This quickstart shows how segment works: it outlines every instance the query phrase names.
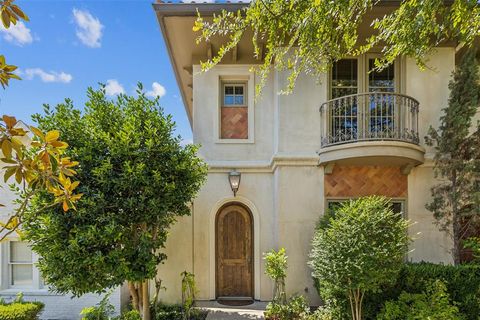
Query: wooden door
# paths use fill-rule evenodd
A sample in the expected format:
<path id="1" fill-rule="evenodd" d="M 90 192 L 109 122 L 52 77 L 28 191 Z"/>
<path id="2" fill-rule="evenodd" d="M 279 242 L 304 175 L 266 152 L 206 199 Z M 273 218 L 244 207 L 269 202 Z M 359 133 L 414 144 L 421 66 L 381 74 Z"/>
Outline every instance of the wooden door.
<path id="1" fill-rule="evenodd" d="M 252 245 L 253 241 L 253 230 L 251 214 L 241 205 L 229 205 L 221 209 L 217 215 L 216 224 L 216 298 L 253 298 L 253 261 L 252 257 L 253 249 Z"/>

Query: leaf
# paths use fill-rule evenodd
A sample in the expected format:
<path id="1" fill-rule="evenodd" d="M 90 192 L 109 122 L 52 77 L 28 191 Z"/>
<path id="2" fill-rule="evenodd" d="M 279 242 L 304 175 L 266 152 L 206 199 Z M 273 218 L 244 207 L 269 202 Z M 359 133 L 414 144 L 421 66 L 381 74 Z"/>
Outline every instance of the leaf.
<path id="1" fill-rule="evenodd" d="M 14 127 L 17 122 L 16 118 L 4 114 L 2 118 L 5 123 L 7 128 L 9 129 Z"/>
<path id="2" fill-rule="evenodd" d="M 22 174 L 22 172 L 20 168 L 17 168 L 15 172 L 15 179 L 18 184 L 20 184 L 21 183 L 23 179 Z"/>
<path id="3" fill-rule="evenodd" d="M 63 203 L 62 207 L 65 212 L 66 212 L 70 209 L 69 208 L 67 201 L 63 201 Z"/>
<path id="4" fill-rule="evenodd" d="M 51 142 L 51 145 L 56 148 L 60 149 L 64 149 L 68 147 L 68 144 L 66 142 L 58 141 L 55 141 Z"/>
<path id="5" fill-rule="evenodd" d="M 30 126 L 30 129 L 34 135 L 38 137 L 43 140 L 45 139 L 45 137 L 42 131 L 37 128 L 33 126 Z"/>
<path id="6" fill-rule="evenodd" d="M 7 11 L 3 10 L 1 14 L 1 19 L 4 27 L 7 29 L 10 27 L 10 17 Z"/>
<path id="7" fill-rule="evenodd" d="M 51 142 L 55 141 L 59 138 L 60 134 L 61 133 L 57 130 L 53 130 L 48 132 L 47 133 L 45 136 L 45 141 L 47 142 Z"/>
<path id="8" fill-rule="evenodd" d="M 1 146 L 2 152 L 5 158 L 10 159 L 12 155 L 12 146 L 10 141 L 6 139 L 5 139 L 2 144 Z"/>
<path id="9" fill-rule="evenodd" d="M 18 16 L 22 19 L 26 21 L 29 21 L 29 17 L 16 5 L 15 6 L 14 4 L 10 6 L 10 9 Z"/>
<path id="10" fill-rule="evenodd" d="M 11 176 L 16 172 L 16 167 L 12 167 L 8 168 L 5 172 L 4 177 L 4 182 L 6 183 Z"/>

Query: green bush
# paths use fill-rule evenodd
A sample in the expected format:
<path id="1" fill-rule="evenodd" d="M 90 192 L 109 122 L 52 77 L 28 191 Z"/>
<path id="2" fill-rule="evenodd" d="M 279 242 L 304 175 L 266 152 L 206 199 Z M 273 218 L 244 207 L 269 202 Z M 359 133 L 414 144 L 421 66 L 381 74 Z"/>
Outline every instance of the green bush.
<path id="1" fill-rule="evenodd" d="M 13 303 L 0 305 L 0 320 L 34 320 L 38 319 L 38 315 L 42 310 L 44 306 L 41 302 L 15 302 Z"/>
<path id="2" fill-rule="evenodd" d="M 111 294 L 112 294 L 113 290 L 112 290 L 105 294 L 101 301 L 95 306 L 83 308 L 80 314 L 82 316 L 82 320 L 110 320 L 112 315 L 114 314 L 115 310 L 114 306 L 110 303 L 109 299 Z"/>
<path id="3" fill-rule="evenodd" d="M 274 302 L 271 302 L 267 305 L 266 310 L 264 313 L 266 320 L 285 320 L 306 319 L 309 314 L 310 310 L 308 304 L 306 300 L 303 296 L 296 296 L 291 298 L 287 304 L 282 304 Z"/>
<path id="4" fill-rule="evenodd" d="M 451 303 L 445 284 L 440 280 L 436 280 L 428 286 L 426 292 L 415 294 L 404 292 L 401 293 L 398 300 L 394 301 L 387 301 L 383 309 L 377 317 L 378 320 L 406 320 L 429 319 L 459 320 L 463 319 L 457 307 Z"/>
<path id="5" fill-rule="evenodd" d="M 402 292 L 414 294 L 420 294 L 427 291 L 429 284 L 436 280 L 441 280 L 445 285 L 451 301 L 455 302 L 462 314 L 469 320 L 477 320 L 480 313 L 480 265 L 444 265 L 428 263 L 409 263 L 404 265 L 398 276 L 396 283 L 390 287 L 383 287 L 379 293 L 367 296 L 364 304 L 366 319 L 373 319 L 387 300 L 397 300 Z"/>
<path id="6" fill-rule="evenodd" d="M 170 305 L 160 304 L 156 306 L 156 307 L 152 306 L 151 311 L 153 320 L 183 320 L 186 318 L 184 317 L 185 311 L 183 305 Z M 188 320 L 202 320 L 206 319 L 207 313 L 206 311 L 200 309 L 192 308 L 190 312 Z"/>
<path id="7" fill-rule="evenodd" d="M 130 311 L 125 312 L 119 317 L 118 317 L 114 319 L 123 320 L 142 320 L 141 316 L 138 311 L 134 310 L 130 310 Z"/>

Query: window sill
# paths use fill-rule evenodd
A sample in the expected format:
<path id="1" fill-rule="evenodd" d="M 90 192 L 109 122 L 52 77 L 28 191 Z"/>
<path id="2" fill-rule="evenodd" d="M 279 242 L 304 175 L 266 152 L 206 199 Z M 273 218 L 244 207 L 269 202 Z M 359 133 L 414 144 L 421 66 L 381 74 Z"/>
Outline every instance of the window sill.
<path id="1" fill-rule="evenodd" d="M 254 143 L 254 139 L 216 139 L 215 143 L 218 144 L 252 144 Z"/>

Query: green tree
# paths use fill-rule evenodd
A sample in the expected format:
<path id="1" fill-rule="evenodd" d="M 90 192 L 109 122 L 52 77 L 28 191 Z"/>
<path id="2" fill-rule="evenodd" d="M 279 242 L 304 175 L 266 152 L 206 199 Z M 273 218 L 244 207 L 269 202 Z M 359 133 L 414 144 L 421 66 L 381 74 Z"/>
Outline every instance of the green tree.
<path id="1" fill-rule="evenodd" d="M 391 63 L 399 56 L 409 56 L 415 59 L 421 67 L 425 67 L 427 57 L 434 47 L 446 41 L 457 41 L 470 46 L 480 34 L 480 7 L 477 0 L 455 0 L 451 2 L 442 0 L 403 0 L 395 10 L 373 21 L 367 36 L 359 34 L 359 26 L 367 20 L 367 16 L 374 7 L 381 6 L 383 1 L 373 0 L 346 0 L 332 1 L 310 0 L 254 0 L 248 6 L 235 12 L 224 11 L 210 19 L 199 16 L 192 30 L 201 32 L 196 42 L 207 41 L 218 36 L 225 37 L 227 41 L 213 58 L 202 63 L 203 70 L 207 70 L 221 61 L 225 54 L 234 48 L 248 31 L 252 31 L 251 39 L 254 45 L 254 56 L 259 57 L 264 52 L 264 63 L 257 68 L 261 80 L 257 86 L 257 93 L 263 87 L 273 64 L 277 70 L 287 70 L 289 74 L 289 83 L 285 92 L 293 90 L 296 79 L 302 71 L 315 77 L 331 68 L 332 63 L 347 56 L 353 56 L 366 52 L 375 46 L 380 48 L 385 57 L 377 62 L 377 67 L 381 68 Z"/>
<path id="2" fill-rule="evenodd" d="M 0 19 L 4 28 L 7 29 L 11 27 L 12 25 L 16 25 L 19 20 L 29 21 L 28 16 L 13 2 L 16 0 L 0 0 Z M 17 66 L 7 64 L 6 61 L 5 56 L 0 54 L 0 84 L 4 89 L 9 83 L 9 79 L 15 79 L 20 80 L 20 77 L 13 72 L 17 69 Z"/>
<path id="3" fill-rule="evenodd" d="M 447 231 L 453 239 L 453 246 L 452 253 L 455 264 L 460 263 L 460 253 L 462 246 L 462 241 L 471 229 L 480 226 L 480 126 L 471 122 L 480 106 L 480 87 L 479 66 L 473 51 L 469 51 L 464 57 L 458 69 L 453 73 L 453 77 L 449 84 L 450 95 L 447 107 L 443 109 L 443 114 L 440 119 L 440 125 L 438 129 L 430 127 L 426 141 L 430 146 L 435 146 L 434 166 L 435 176 L 442 181 L 431 189 L 433 200 L 425 206 L 433 213 L 441 229 Z M 473 127 L 474 133 L 470 132 Z"/>
<path id="4" fill-rule="evenodd" d="M 176 221 L 177 217 L 190 214 L 190 204 L 206 177 L 206 167 L 203 161 L 196 156 L 197 146 L 193 145 L 182 146 L 180 136 L 173 136 L 175 125 L 170 116 L 165 115 L 160 107 L 158 99 L 152 100 L 146 97 L 140 85 L 136 96 L 119 95 L 114 101 L 107 98 L 104 87 L 98 90 L 88 89 L 86 106 L 83 112 L 74 108 L 72 101 L 68 100 L 52 109 L 47 104 L 44 115 L 37 114 L 33 117 L 41 129 L 58 128 L 71 147 L 70 154 L 80 161 L 77 176 L 80 182 L 79 190 L 84 194 L 74 213 L 66 214 L 54 209 L 45 211 L 24 221 L 25 238 L 32 243 L 32 249 L 40 255 L 38 266 L 47 283 L 60 293 L 71 293 L 77 296 L 90 292 L 99 293 L 128 281 L 133 307 L 142 312 L 143 319 L 150 319 L 148 285 L 148 280 L 155 277 L 157 268 L 167 257 L 162 251 L 171 225 Z M 48 196 L 35 198 L 37 206 L 49 200 Z"/>
<path id="5" fill-rule="evenodd" d="M 347 202 L 340 207 L 326 224 L 322 224 L 315 232 L 309 264 L 313 270 L 312 275 L 318 280 L 320 293 L 324 301 L 329 301 L 340 295 L 348 299 L 351 309 L 352 320 L 362 320 L 362 303 L 366 292 L 377 292 L 384 285 L 395 281 L 408 249 L 409 239 L 407 232 L 408 222 L 391 210 L 388 199 L 376 196 L 371 196 Z"/>

